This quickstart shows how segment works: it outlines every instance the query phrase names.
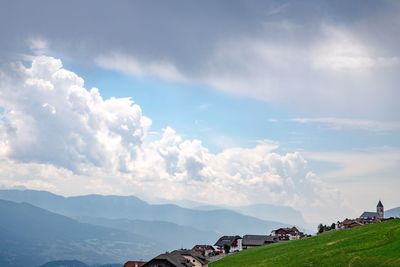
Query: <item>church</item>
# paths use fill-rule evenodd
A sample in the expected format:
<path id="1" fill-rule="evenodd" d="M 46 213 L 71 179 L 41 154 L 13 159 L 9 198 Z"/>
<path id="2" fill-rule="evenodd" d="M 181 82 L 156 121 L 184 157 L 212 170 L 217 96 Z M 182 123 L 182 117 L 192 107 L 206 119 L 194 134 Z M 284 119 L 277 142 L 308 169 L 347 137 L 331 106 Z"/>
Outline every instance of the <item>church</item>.
<path id="1" fill-rule="evenodd" d="M 380 199 L 376 207 L 376 212 L 370 212 L 366 211 L 361 214 L 359 218 L 364 219 L 383 219 L 384 217 L 384 207 Z"/>
<path id="2" fill-rule="evenodd" d="M 356 227 L 368 224 L 371 224 L 380 222 L 384 220 L 384 207 L 380 199 L 376 207 L 376 212 L 370 212 L 366 211 L 361 214 L 358 218 L 354 219 L 350 219 L 346 218 L 343 222 L 338 221 L 335 228 L 338 229 L 347 229 Z"/>

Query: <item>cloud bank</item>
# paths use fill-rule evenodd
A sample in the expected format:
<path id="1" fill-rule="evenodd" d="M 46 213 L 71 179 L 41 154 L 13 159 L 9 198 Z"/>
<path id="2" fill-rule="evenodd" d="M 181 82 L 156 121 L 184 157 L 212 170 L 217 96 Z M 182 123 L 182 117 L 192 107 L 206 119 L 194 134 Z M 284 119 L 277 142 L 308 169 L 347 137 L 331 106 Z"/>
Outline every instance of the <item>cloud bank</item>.
<path id="1" fill-rule="evenodd" d="M 41 54 L 44 50 L 67 56 L 82 64 L 97 64 L 101 67 L 125 72 L 138 77 L 146 77 L 205 85 L 215 89 L 279 105 L 299 112 L 302 116 L 366 118 L 373 120 L 400 120 L 398 111 L 400 58 L 399 46 L 400 6 L 398 1 L 375 1 L 371 0 L 341 1 L 315 0 L 299 1 L 289 0 L 243 1 L 227 0 L 191 2 L 178 0 L 162 3 L 122 0 L 112 5 L 102 0 L 72 0 L 62 3 L 46 0 L 37 3 L 22 0 L 1 2 L 0 15 L 0 59 L 14 59 L 16 54 L 29 54 L 27 46 Z"/>
<path id="2" fill-rule="evenodd" d="M 236 205 L 259 202 L 289 205 L 300 209 L 313 220 L 319 218 L 321 211 L 340 206 L 342 201 L 338 191 L 326 185 L 308 167 L 306 161 L 299 152 L 277 154 L 278 144 L 267 140 L 261 140 L 254 148 L 228 148 L 219 153 L 212 153 L 198 140 L 185 139 L 171 127 L 166 126 L 158 139 L 147 138 L 151 120 L 142 114 L 140 106 L 128 98 L 117 98 L 103 99 L 97 88 L 86 90 L 83 79 L 76 74 L 63 68 L 61 60 L 45 56 L 34 57 L 29 68 L 18 62 L 1 71 L 0 94 L 1 115 L 0 120 L 0 182 L 5 186 L 26 186 L 31 188 L 46 189 L 65 194 L 78 193 L 102 193 L 133 194 L 147 198 L 189 199 L 211 203 Z"/>

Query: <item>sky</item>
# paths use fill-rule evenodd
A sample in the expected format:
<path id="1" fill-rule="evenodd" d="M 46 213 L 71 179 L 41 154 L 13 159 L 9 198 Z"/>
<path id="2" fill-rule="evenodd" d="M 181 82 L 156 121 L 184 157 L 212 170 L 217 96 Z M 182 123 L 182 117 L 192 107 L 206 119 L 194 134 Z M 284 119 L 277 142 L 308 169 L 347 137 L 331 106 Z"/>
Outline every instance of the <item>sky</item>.
<path id="1" fill-rule="evenodd" d="M 398 104 L 400 97 L 400 1 L 164 1 L 45 1 L 1 1 L 0 10 L 0 187 L 39 189 L 64 195 L 97 194 L 135 195 L 149 201 L 159 200 L 172 201 L 187 200 L 219 205 L 241 205 L 264 203 L 290 206 L 301 211 L 308 223 L 329 222 L 360 215 L 364 210 L 373 210 L 380 199 L 387 209 L 400 206 L 400 109 Z"/>

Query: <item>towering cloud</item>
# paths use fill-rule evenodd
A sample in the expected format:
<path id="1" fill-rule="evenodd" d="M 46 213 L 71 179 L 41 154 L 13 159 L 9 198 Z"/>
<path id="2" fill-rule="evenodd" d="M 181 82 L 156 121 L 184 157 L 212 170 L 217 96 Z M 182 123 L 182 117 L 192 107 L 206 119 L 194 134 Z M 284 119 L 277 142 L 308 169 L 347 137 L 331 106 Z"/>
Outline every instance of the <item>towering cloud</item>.
<path id="1" fill-rule="evenodd" d="M 56 188 L 60 193 L 84 192 L 121 193 L 126 194 L 133 193 L 150 198 L 155 196 L 172 199 L 193 199 L 214 203 L 237 204 L 257 202 L 270 202 L 290 205 L 304 210 L 308 207 L 313 207 L 313 212 L 318 212 L 319 208 L 333 207 L 340 199 L 338 192 L 327 186 L 308 168 L 306 160 L 297 152 L 281 155 L 275 152 L 280 145 L 270 141 L 261 141 L 253 148 L 230 148 L 216 154 L 209 152 L 200 140 L 186 140 L 170 127 L 165 128 L 157 140 L 147 140 L 147 133 L 152 121 L 143 115 L 139 106 L 128 98 L 117 98 L 103 99 L 96 88 L 88 90 L 84 87 L 84 80 L 74 73 L 63 68 L 60 60 L 51 57 L 39 56 L 34 58 L 30 67 L 25 67 L 19 63 L 1 71 L 0 98 L 2 116 L 0 121 L 1 149 L 1 171 L 2 183 L 7 186 L 22 185 L 39 188 Z"/>
<path id="2" fill-rule="evenodd" d="M 89 91 L 84 88 L 84 81 L 74 73 L 63 69 L 61 61 L 50 57 L 40 56 L 34 59 L 30 68 L 26 68 L 20 64 L 14 65 L 11 70 L 2 73 L 0 105 L 3 109 L 2 133 L 7 141 L 7 153 L 11 158 L 23 162 L 31 162 L 48 163 L 69 169 L 75 172 L 80 172 L 84 170 L 84 164 L 90 164 L 110 168 L 121 171 L 127 171 L 136 157 L 137 150 L 145 137 L 151 121 L 142 114 L 140 107 L 127 98 L 112 98 L 103 100 L 98 90 L 94 88 Z"/>

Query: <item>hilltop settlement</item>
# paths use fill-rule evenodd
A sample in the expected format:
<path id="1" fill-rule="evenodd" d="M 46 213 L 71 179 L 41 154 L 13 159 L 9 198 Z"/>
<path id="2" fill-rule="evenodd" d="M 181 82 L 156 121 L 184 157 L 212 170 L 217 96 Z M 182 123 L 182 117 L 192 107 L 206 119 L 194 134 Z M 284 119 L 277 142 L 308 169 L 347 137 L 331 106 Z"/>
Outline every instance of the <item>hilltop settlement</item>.
<path id="1" fill-rule="evenodd" d="M 141 261 L 129 261 L 124 264 L 124 267 L 207 267 L 209 262 L 213 262 L 233 253 L 243 250 L 275 243 L 304 238 L 308 237 L 295 226 L 291 227 L 275 229 L 269 235 L 261 235 L 247 234 L 242 237 L 238 235 L 230 236 L 223 236 L 218 239 L 214 245 L 206 244 L 200 244 L 196 245 L 191 249 L 181 249 L 161 254 L 147 262 Z M 387 219 L 384 218 L 384 208 L 382 202 L 379 201 L 376 208 L 376 212 L 363 212 L 358 218 L 352 219 L 347 219 L 333 223 L 331 227 L 319 227 L 319 233 L 331 230 L 341 230 L 348 229 L 368 224 L 378 223 Z"/>

